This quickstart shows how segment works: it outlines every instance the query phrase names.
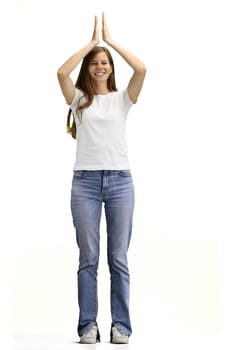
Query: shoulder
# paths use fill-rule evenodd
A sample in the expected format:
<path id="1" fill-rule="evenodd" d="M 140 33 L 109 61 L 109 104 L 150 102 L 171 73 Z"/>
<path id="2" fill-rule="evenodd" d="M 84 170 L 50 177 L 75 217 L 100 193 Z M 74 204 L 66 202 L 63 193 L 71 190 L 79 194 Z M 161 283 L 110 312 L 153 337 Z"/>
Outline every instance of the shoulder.
<path id="1" fill-rule="evenodd" d="M 79 90 L 81 89 L 75 88 L 75 94 L 73 100 L 70 105 L 70 107 L 71 109 L 75 107 L 77 107 L 78 102 L 80 98 L 84 96 L 84 95 L 83 91 Z"/>
<path id="2" fill-rule="evenodd" d="M 122 88 L 124 89 L 121 89 L 112 93 L 112 97 L 117 99 L 118 102 L 128 106 L 133 105 L 133 103 L 130 98 L 128 92 L 127 88 Z"/>
<path id="3" fill-rule="evenodd" d="M 124 88 L 117 91 L 115 91 L 109 94 L 111 106 L 120 113 L 122 113 L 125 115 L 127 115 L 130 109 L 133 105 L 133 103 L 130 98 L 128 92 L 127 88 Z"/>

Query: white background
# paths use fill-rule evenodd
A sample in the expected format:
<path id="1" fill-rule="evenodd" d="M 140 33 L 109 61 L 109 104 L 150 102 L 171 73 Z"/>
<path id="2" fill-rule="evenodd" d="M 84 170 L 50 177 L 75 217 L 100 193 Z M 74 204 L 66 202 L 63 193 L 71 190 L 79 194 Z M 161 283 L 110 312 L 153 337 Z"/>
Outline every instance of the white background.
<path id="1" fill-rule="evenodd" d="M 152 340 L 160 346 L 177 347 L 173 337 L 188 340 L 197 336 L 206 349 L 206 339 L 210 339 L 212 348 L 218 348 L 230 329 L 228 318 L 230 289 L 228 273 L 232 214 L 232 95 L 233 91 L 232 12 L 229 1 L 135 1 L 11 0 L 1 14 L 1 32 L 3 49 L 1 55 L 1 92 L 2 100 L 1 157 L 3 161 L 1 185 L 3 216 L 1 267 L 2 293 L 7 288 L 7 296 L 1 297 L 2 330 L 9 323 L 8 331 L 1 332 L 5 339 L 10 338 L 10 328 L 14 329 L 14 349 L 43 349 L 71 347 L 78 338 L 76 334 L 77 317 L 76 276 L 78 257 L 69 204 L 72 172 L 75 154 L 75 143 L 65 131 L 67 108 L 56 78 L 56 71 L 63 62 L 91 39 L 95 14 L 101 15 L 101 11 L 105 10 L 112 37 L 139 57 L 147 65 L 147 76 L 138 103 L 131 109 L 127 125 L 128 145 L 136 192 L 136 204 L 133 236 L 129 254 L 131 277 L 131 310 L 133 329 L 131 348 L 135 349 Z M 106 347 L 110 329 L 109 289 L 109 277 L 106 259 L 106 241 L 104 214 L 101 224 L 101 254 L 99 274 L 99 325 Z M 115 63 L 118 88 L 125 87 L 132 72 L 125 62 L 111 49 Z M 12 305 L 13 321 L 10 316 L 12 283 L 13 287 Z M 73 75 L 75 80 L 78 73 L 77 69 Z"/>

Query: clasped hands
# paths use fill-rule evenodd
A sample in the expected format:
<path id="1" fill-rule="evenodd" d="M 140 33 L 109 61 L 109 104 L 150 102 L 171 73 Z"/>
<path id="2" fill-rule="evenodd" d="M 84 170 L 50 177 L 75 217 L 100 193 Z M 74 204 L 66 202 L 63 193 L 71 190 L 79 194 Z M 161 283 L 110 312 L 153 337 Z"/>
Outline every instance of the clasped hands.
<path id="1" fill-rule="evenodd" d="M 108 43 L 112 40 L 108 30 L 105 13 L 103 11 L 102 16 L 102 38 L 104 42 Z M 97 46 L 99 42 L 99 31 L 98 16 L 95 16 L 94 29 L 93 35 L 92 37 L 92 41 L 94 41 Z"/>

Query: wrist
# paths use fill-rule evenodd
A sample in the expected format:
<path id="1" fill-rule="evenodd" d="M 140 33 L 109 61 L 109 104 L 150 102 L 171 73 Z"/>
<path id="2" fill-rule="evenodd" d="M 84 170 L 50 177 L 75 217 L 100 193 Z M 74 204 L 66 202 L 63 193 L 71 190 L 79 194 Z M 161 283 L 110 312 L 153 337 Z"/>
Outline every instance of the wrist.
<path id="1" fill-rule="evenodd" d="M 99 40 L 92 39 L 90 43 L 90 44 L 92 47 L 93 49 L 97 44 L 98 46 Z"/>
<path id="2" fill-rule="evenodd" d="M 103 41 L 109 45 L 109 46 L 113 46 L 114 44 L 113 40 L 110 38 L 111 39 L 106 39 Z"/>

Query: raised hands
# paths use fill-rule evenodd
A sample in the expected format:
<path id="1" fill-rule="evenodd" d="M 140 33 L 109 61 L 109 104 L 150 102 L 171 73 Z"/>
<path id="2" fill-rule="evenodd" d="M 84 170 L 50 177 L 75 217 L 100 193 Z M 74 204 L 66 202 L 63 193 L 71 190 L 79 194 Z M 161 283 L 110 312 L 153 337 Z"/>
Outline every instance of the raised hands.
<path id="1" fill-rule="evenodd" d="M 103 11 L 102 16 L 102 38 L 104 42 L 108 43 L 112 42 L 110 41 L 112 40 L 108 30 L 105 13 Z M 99 44 L 99 31 L 98 18 L 99 17 L 95 16 L 94 29 L 92 38 L 92 42 L 94 42 L 96 46 L 97 45 Z"/>
<path id="2" fill-rule="evenodd" d="M 146 72 L 146 68 L 143 62 L 142 62 L 136 57 L 131 53 L 112 40 L 107 26 L 105 13 L 103 11 L 102 16 L 102 35 L 103 41 L 107 43 L 110 46 L 130 65 L 134 72 L 129 82 L 127 87 L 130 99 L 135 103 L 142 87 Z M 100 40 L 99 35 L 98 17 L 95 15 L 94 29 L 91 41 L 84 47 L 74 54 L 59 68 L 57 73 L 59 82 L 64 96 L 68 104 L 72 103 L 75 93 L 75 87 L 71 78 L 70 79 L 70 74 L 87 54 L 96 46 L 98 45 Z"/>
<path id="3" fill-rule="evenodd" d="M 98 45 L 99 41 L 99 29 L 98 22 L 98 18 L 99 17 L 95 16 L 94 27 L 93 35 L 92 37 L 92 41 L 96 44 L 94 45 Z"/>
<path id="4" fill-rule="evenodd" d="M 109 33 L 107 25 L 105 13 L 103 11 L 102 16 L 102 37 L 104 42 L 109 43 L 110 43 L 112 39 Z"/>

